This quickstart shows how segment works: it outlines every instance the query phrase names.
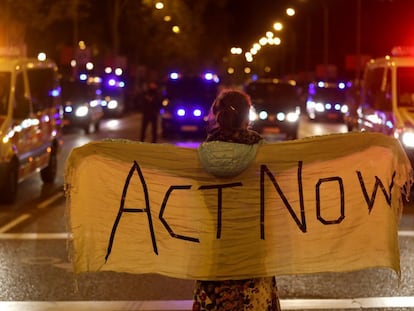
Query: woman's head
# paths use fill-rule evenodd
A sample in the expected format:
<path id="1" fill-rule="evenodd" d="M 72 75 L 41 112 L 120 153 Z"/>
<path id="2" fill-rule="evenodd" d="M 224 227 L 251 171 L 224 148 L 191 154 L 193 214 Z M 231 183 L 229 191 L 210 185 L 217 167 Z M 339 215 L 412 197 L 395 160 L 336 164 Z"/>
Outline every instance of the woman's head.
<path id="1" fill-rule="evenodd" d="M 251 105 L 251 101 L 249 96 L 245 93 L 241 91 L 237 90 L 223 90 L 218 96 L 215 100 L 211 108 L 211 112 L 214 120 L 222 130 L 230 131 L 242 128 L 247 128 L 249 121 L 249 114 Z"/>

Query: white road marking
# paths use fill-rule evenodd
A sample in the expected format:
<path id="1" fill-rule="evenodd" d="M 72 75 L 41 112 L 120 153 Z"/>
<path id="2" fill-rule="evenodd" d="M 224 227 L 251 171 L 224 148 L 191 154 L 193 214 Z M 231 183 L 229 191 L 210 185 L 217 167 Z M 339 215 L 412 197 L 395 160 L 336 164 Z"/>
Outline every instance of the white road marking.
<path id="1" fill-rule="evenodd" d="M 60 301 L 51 302 L 21 301 L 16 302 L 10 301 L 0 301 L 0 309 L 6 311 L 54 311 L 58 310 L 63 311 L 67 310 L 76 311 L 114 311 L 135 310 L 160 311 L 191 310 L 192 305 L 192 301 L 188 300 L 175 300 L 173 301 Z M 342 299 L 281 299 L 281 306 L 283 310 L 330 310 L 345 309 L 384 308 L 414 308 L 414 297 L 370 297 L 366 298 Z M 57 233 L 4 233 L 32 216 L 29 214 L 23 214 L 0 228 L 0 239 L 5 240 L 38 240 L 67 239 L 72 237 L 70 233 L 65 232 Z M 404 237 L 414 237 L 414 231 L 410 230 L 399 230 L 399 236 Z M 41 208 L 51 203 L 50 200 L 43 205 L 37 207 Z M 56 200 L 61 196 L 57 196 L 52 201 Z"/>
<path id="2" fill-rule="evenodd" d="M 0 233 L 0 240 L 47 240 L 66 239 L 71 238 L 71 234 L 69 233 Z"/>
<path id="3" fill-rule="evenodd" d="M 48 199 L 41 202 L 37 205 L 37 208 L 44 208 L 50 205 L 54 202 L 63 197 L 65 195 L 61 192 L 59 192 L 49 198 Z"/>
<path id="4" fill-rule="evenodd" d="M 399 232 L 398 230 L 398 235 L 404 237 L 414 237 L 414 231 L 410 230 L 400 230 Z"/>
<path id="5" fill-rule="evenodd" d="M 172 300 L 168 301 L 57 301 L 51 302 L 21 301 L 17 302 L 11 301 L 6 301 L 0 302 L 0 309 L 6 311 L 24 311 L 28 310 L 35 311 L 54 311 L 58 310 L 85 311 L 108 311 L 145 310 L 158 311 L 191 310 L 192 304 L 192 300 Z M 409 308 L 414 307 L 414 297 L 377 297 L 344 299 L 281 299 L 281 306 L 283 310 L 330 310 L 345 309 L 384 308 Z"/>
<path id="6" fill-rule="evenodd" d="M 23 214 L 18 217 L 14 219 L 10 222 L 1 227 L 0 228 L 0 233 L 3 233 L 8 231 L 12 228 L 29 218 L 32 216 L 29 214 Z"/>
<path id="7" fill-rule="evenodd" d="M 72 238 L 71 234 L 66 232 L 56 233 L 4 233 L 15 225 L 27 219 L 31 215 L 25 215 L 27 216 L 22 215 L 22 216 L 4 226 L 0 230 L 0 240 L 48 240 L 65 239 Z M 410 230 L 403 230 L 398 232 L 399 237 L 414 237 L 414 231 Z"/>

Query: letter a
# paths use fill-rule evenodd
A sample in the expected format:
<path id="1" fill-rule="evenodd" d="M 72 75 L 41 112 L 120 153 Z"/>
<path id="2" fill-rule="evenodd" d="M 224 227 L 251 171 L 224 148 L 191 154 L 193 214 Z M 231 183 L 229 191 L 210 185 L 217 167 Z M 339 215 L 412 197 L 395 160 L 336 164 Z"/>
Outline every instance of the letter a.
<path id="1" fill-rule="evenodd" d="M 155 233 L 153 227 L 152 219 L 150 209 L 149 197 L 148 190 L 144 177 L 138 164 L 135 160 L 134 163 L 130 170 L 125 183 L 121 199 L 121 202 L 119 211 L 113 226 L 105 258 L 105 262 L 106 262 L 111 252 L 117 228 L 122 215 L 125 212 L 129 213 L 146 212 L 147 214 L 148 220 L 151 236 L 153 247 L 154 253 L 158 255 Z M 130 182 L 135 170 L 139 176 L 143 190 L 145 198 L 146 207 L 142 209 L 134 208 L 124 208 L 125 200 Z"/>

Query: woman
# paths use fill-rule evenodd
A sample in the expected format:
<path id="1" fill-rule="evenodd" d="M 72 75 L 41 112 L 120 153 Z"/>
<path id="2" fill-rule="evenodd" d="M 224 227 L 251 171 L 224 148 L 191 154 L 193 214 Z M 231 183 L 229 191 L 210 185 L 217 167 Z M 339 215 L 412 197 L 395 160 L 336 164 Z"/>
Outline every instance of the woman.
<path id="1" fill-rule="evenodd" d="M 200 160 L 206 170 L 219 177 L 237 176 L 250 162 L 254 158 L 258 145 L 263 142 L 263 138 L 256 132 L 248 129 L 251 103 L 247 94 L 237 90 L 225 90 L 218 95 L 211 108 L 211 116 L 212 126 L 205 143 L 200 146 L 199 151 Z M 197 280 L 194 289 L 193 311 L 241 311 L 246 310 L 267 311 L 274 311 L 281 310 L 278 297 L 275 277 L 260 277 L 250 279 L 217 281 L 211 280 Z M 230 163 L 227 159 L 218 159 L 213 156 L 215 148 L 219 148 L 217 142 L 235 143 L 231 153 L 238 155 Z"/>

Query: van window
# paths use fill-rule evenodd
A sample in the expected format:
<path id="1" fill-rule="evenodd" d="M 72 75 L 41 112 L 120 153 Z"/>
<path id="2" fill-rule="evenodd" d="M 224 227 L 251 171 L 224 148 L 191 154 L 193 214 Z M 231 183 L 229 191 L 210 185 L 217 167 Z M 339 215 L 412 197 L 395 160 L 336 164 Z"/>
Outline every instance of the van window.
<path id="1" fill-rule="evenodd" d="M 15 98 L 14 115 L 17 119 L 23 119 L 29 116 L 30 112 L 30 104 L 28 100 L 25 95 L 24 79 L 23 74 L 24 73 L 19 72 L 16 76 Z"/>
<path id="2" fill-rule="evenodd" d="M 214 100 L 217 95 L 218 91 L 218 84 L 213 81 L 206 80 L 200 77 L 185 77 L 175 80 L 170 80 L 167 82 L 166 89 L 167 97 L 171 100 L 177 99 L 180 100 L 188 100 L 201 99 L 205 101 L 209 106 Z"/>
<path id="3" fill-rule="evenodd" d="M 16 78 L 15 98 L 16 102 L 16 106 L 22 105 L 23 102 L 25 97 L 25 92 L 23 74 L 21 73 L 17 73 Z"/>
<path id="4" fill-rule="evenodd" d="M 52 107 L 54 103 L 54 95 L 57 88 L 57 80 L 55 77 L 55 72 L 50 68 L 37 68 L 33 69 L 29 69 L 27 74 L 30 87 L 31 99 L 33 107 L 34 112 L 42 111 L 43 109 Z"/>
<path id="5" fill-rule="evenodd" d="M 380 110 L 388 111 L 392 110 L 391 93 L 391 74 L 390 70 L 385 71 L 385 68 L 374 68 L 367 71 L 365 76 L 364 83 L 365 84 L 363 96 L 363 103 L 372 108 Z"/>
<path id="6" fill-rule="evenodd" d="M 252 82 L 246 86 L 245 90 L 255 104 L 260 106 L 263 104 L 265 104 L 284 109 L 287 108 L 294 108 L 298 105 L 299 97 L 295 86 L 287 83 L 260 82 Z"/>
<path id="7" fill-rule="evenodd" d="M 414 67 L 398 67 L 397 70 L 397 94 L 398 106 L 413 107 L 414 105 Z"/>
<path id="8" fill-rule="evenodd" d="M 321 101 L 326 102 L 324 101 L 333 102 L 345 102 L 346 98 L 346 91 L 345 89 L 341 89 L 337 86 L 333 87 L 318 87 L 314 84 L 309 85 L 309 93 L 312 97 L 313 101 Z"/>
<path id="9" fill-rule="evenodd" d="M 60 82 L 62 89 L 62 94 L 61 94 L 63 102 L 68 102 L 68 101 L 73 103 L 77 102 L 81 102 L 88 103 L 98 98 L 99 90 L 99 85 L 95 84 L 88 83 L 84 81 L 74 80 L 63 80 Z"/>
<path id="10" fill-rule="evenodd" d="M 0 115 L 6 115 L 8 111 L 8 104 L 10 93 L 10 73 L 8 72 L 3 72 L 1 73 L 0 74 Z"/>

